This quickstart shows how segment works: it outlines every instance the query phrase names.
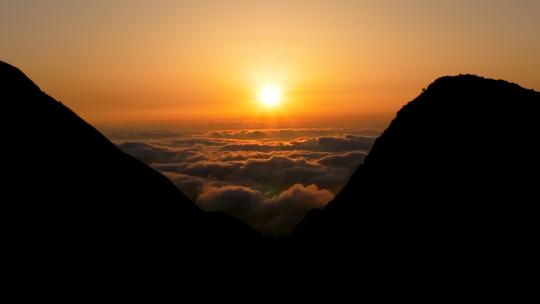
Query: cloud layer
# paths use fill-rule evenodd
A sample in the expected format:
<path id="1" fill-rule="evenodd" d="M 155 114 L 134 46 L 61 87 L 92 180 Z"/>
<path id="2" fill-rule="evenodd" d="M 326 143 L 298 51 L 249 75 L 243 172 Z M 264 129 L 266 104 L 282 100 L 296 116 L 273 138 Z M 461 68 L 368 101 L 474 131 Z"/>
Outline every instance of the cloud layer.
<path id="1" fill-rule="evenodd" d="M 361 164 L 374 141 L 373 132 L 363 132 L 352 129 L 279 129 L 277 130 L 232 130 L 205 132 L 182 132 L 146 131 L 137 136 L 137 132 L 125 132 L 126 136 L 121 140 L 116 140 L 119 147 L 124 151 L 140 159 L 163 173 L 204 210 L 225 212 L 246 222 L 267 234 L 274 235 L 286 234 L 302 220 L 308 210 L 325 206 L 344 185 L 354 170 Z"/>

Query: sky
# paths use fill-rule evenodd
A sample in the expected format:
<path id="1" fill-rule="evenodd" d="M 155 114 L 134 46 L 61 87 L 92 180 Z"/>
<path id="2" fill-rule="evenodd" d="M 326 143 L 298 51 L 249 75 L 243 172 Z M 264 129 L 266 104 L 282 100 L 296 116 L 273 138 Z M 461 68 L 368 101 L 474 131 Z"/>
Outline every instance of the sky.
<path id="1" fill-rule="evenodd" d="M 337 194 L 365 158 L 376 138 L 400 108 L 417 96 L 437 77 L 468 73 L 515 82 L 527 88 L 540 89 L 540 0 L 408 0 L 348 1 L 344 0 L 274 1 L 88 0 L 0 0 L 0 59 L 18 67 L 51 96 L 62 102 L 100 130 L 121 149 L 164 174 L 202 209 L 209 211 L 223 211 L 249 224 L 267 235 L 285 235 L 302 220 L 308 210 L 323 207 Z"/>
<path id="2" fill-rule="evenodd" d="M 94 124 L 153 123 L 161 122 L 202 123 L 252 122 L 289 123 L 293 126 L 345 124 L 380 119 L 388 121 L 399 108 L 419 94 L 423 88 L 439 76 L 469 73 L 516 82 L 528 88 L 540 90 L 540 0 L 462 0 L 440 1 L 429 0 L 325 1 L 235 1 L 97 0 L 81 1 L 59 0 L 0 0 L 0 59 L 19 67 L 46 92 L 67 105 L 85 119 Z M 282 94 L 279 106 L 269 109 L 261 105 L 258 95 L 262 87 L 269 84 L 278 87 Z"/>

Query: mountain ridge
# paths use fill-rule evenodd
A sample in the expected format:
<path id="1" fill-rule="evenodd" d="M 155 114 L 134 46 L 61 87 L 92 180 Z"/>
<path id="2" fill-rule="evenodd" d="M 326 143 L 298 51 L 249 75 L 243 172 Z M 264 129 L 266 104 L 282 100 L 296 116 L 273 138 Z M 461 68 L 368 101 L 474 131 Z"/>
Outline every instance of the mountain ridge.
<path id="1" fill-rule="evenodd" d="M 534 139 L 538 137 L 539 127 L 536 121 L 540 108 L 540 93 L 502 80 L 493 80 L 472 75 L 440 77 L 415 99 L 404 106 L 377 140 L 363 163 L 352 176 L 343 189 L 324 210 L 311 212 L 292 234 L 301 253 L 316 252 L 327 259 L 337 258 L 344 254 L 373 261 L 380 271 L 415 265 L 417 271 L 425 271 L 430 268 L 442 272 L 464 271 L 481 268 L 489 274 L 492 263 L 498 263 L 501 271 L 512 264 L 530 263 L 533 251 L 529 240 L 537 237 L 536 203 L 538 196 L 534 174 L 538 169 L 538 149 Z"/>
<path id="2" fill-rule="evenodd" d="M 240 221 L 220 212 L 212 213 L 202 211 L 164 176 L 136 159 L 122 152 L 99 132 L 66 107 L 46 94 L 18 69 L 4 62 L 0 62 L 0 94 L 5 112 L 3 122 L 13 130 L 5 133 L 12 149 L 7 149 L 6 157 L 9 161 L 4 170 L 6 195 L 9 199 L 2 204 L 6 224 L 11 227 L 13 241 L 20 246 L 14 246 L 14 255 L 26 256 L 28 260 L 37 259 L 36 249 L 40 247 L 41 259 L 46 257 L 66 267 L 71 263 L 83 259 L 94 265 L 120 266 L 127 267 L 132 262 L 148 259 L 141 267 L 159 263 L 170 262 L 183 257 L 203 260 L 217 250 L 230 257 L 245 258 L 258 254 L 264 255 L 266 240 L 260 233 Z M 57 260 L 62 251 L 71 251 L 73 255 Z M 105 251 L 110 252 L 109 256 L 100 254 Z"/>
<path id="3" fill-rule="evenodd" d="M 12 256 L 34 261 L 28 267 L 40 267 L 52 261 L 66 268 L 76 265 L 75 270 L 88 271 L 93 267 L 105 271 L 110 268 L 132 270 L 132 263 L 143 261 L 140 267 L 181 267 L 181 261 L 260 261 L 270 261 L 270 265 L 311 261 L 356 264 L 363 261 L 366 273 L 414 267 L 419 271 L 431 268 L 441 272 L 469 267 L 486 269 L 497 260 L 509 265 L 521 253 L 523 264 L 533 252 L 527 240 L 536 238 L 536 180 L 529 177 L 538 172 L 538 149 L 535 144 L 539 129 L 536 119 L 539 112 L 540 93 L 500 80 L 493 80 L 472 75 L 444 76 L 432 83 L 415 99 L 403 107 L 378 139 L 362 165 L 357 169 L 343 189 L 324 210 L 312 210 L 289 237 L 271 239 L 225 214 L 203 212 L 164 176 L 125 153 L 66 107 L 46 94 L 17 68 L 0 61 L 0 95 L 4 101 L 3 123 L 13 129 L 5 134 L 13 149 L 7 149 L 5 175 L 8 200 L 2 206 L 13 245 Z"/>

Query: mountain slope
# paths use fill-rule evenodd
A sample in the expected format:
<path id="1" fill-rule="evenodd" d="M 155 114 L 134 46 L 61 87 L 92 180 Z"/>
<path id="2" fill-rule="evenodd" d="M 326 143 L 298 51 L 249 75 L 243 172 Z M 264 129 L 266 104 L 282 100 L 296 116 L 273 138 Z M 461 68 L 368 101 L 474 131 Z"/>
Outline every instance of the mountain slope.
<path id="1" fill-rule="evenodd" d="M 269 264 L 265 269 L 278 273 L 283 270 L 300 272 L 293 262 L 314 260 L 326 263 L 361 264 L 365 275 L 375 273 L 416 273 L 429 270 L 442 274 L 452 271 L 482 271 L 487 274 L 511 267 L 526 267 L 536 255 L 538 187 L 538 122 L 540 94 L 503 81 L 491 80 L 469 75 L 440 78 L 400 111 L 345 187 L 323 211 L 312 211 L 290 237 L 277 240 L 265 238 L 248 226 L 223 214 L 203 212 L 162 175 L 119 150 L 96 130 L 67 108 L 44 93 L 18 69 L 0 61 L 0 90 L 4 136 L 2 221 L 5 227 L 3 244 L 10 262 L 23 276 L 26 270 L 42 270 L 77 274 L 122 272 L 123 277 L 158 270 L 177 274 L 189 267 L 210 263 L 233 265 L 232 261 L 258 260 L 257 266 Z M 310 263 L 303 265 L 316 270 Z"/>
<path id="2" fill-rule="evenodd" d="M 428 269 L 478 267 L 496 264 L 500 267 L 527 257 L 531 252 L 532 240 L 537 238 L 538 219 L 537 205 L 539 201 L 538 184 L 538 150 L 540 94 L 503 81 L 492 80 L 470 75 L 439 78 L 417 98 L 402 108 L 385 132 L 377 140 L 362 166 L 354 174 L 344 188 L 324 210 L 311 212 L 293 233 L 300 255 L 310 252 L 326 258 L 349 256 L 356 261 L 368 261 L 372 270 L 397 269 L 405 267 Z"/>
<path id="3" fill-rule="evenodd" d="M 222 258 L 233 257 L 239 259 L 263 253 L 267 242 L 260 234 L 248 226 L 224 214 L 203 212 L 197 207 L 163 175 L 121 151 L 96 130 L 63 105 L 44 93 L 19 70 L 0 61 L 0 94 L 2 102 L 5 147 L 4 154 L 2 211 L 13 255 L 39 265 L 54 265 L 58 267 L 131 267 L 135 262 L 138 268 L 184 262 L 186 257 L 203 260 L 218 253 Z"/>

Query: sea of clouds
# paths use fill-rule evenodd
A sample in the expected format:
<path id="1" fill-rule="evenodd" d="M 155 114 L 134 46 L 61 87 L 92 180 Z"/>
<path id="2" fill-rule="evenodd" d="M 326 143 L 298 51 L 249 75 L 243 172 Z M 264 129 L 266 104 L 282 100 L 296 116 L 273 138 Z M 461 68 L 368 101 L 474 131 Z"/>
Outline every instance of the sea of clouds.
<path id="1" fill-rule="evenodd" d="M 106 134 L 125 152 L 130 154 L 163 173 L 202 209 L 209 211 L 222 211 L 240 219 L 264 233 L 271 235 L 281 235 L 289 233 L 304 217 L 307 211 L 314 208 L 323 208 L 345 184 L 353 172 L 363 161 L 378 134 L 374 131 L 365 131 L 354 129 L 272 129 L 268 130 L 227 130 L 204 132 L 152 131 L 117 131 Z"/>

